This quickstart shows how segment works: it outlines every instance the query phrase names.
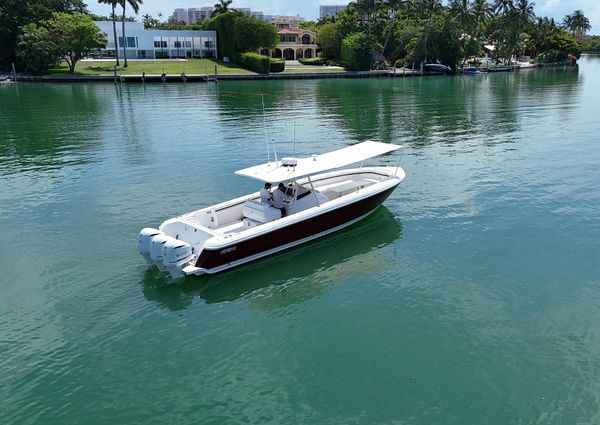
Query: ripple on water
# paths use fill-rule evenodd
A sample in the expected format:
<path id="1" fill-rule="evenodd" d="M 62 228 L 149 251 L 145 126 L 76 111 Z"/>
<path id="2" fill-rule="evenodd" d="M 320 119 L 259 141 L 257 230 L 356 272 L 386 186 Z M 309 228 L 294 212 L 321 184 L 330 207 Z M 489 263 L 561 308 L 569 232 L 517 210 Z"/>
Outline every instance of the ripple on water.
<path id="1" fill-rule="evenodd" d="M 5 243 L 0 246 L 0 316 L 0 399 L 7 401 L 0 411 L 1 423 L 69 423 L 93 416 L 117 423 L 154 422 L 388 423 L 395 420 L 419 424 L 446 422 L 535 423 L 597 422 L 599 341 L 589 324 L 597 322 L 598 205 L 598 153 L 593 140 L 600 130 L 595 114 L 597 61 L 584 59 L 579 70 L 528 72 L 460 78 L 230 82 L 218 85 L 13 85 L 0 88 L 0 226 Z M 363 224 L 299 248 L 223 274 L 169 284 L 154 270 L 149 270 L 135 251 L 137 231 L 169 217 L 258 189 L 259 183 L 236 178 L 233 171 L 266 160 L 265 140 L 275 139 L 279 155 L 318 153 L 367 139 L 400 142 L 406 146 L 402 164 L 408 176 L 380 210 Z"/>

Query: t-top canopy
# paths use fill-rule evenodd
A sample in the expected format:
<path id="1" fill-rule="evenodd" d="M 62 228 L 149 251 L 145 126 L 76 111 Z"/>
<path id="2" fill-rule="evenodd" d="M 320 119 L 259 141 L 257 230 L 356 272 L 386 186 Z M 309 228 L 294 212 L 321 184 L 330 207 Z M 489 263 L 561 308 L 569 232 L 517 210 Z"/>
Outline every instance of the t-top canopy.
<path id="1" fill-rule="evenodd" d="M 366 141 L 361 143 L 337 150 L 319 155 L 314 155 L 307 158 L 295 158 L 290 161 L 275 161 L 259 165 L 236 171 L 235 174 L 248 177 L 267 182 L 280 182 L 296 179 L 339 168 L 381 155 L 401 148 L 402 146 L 393 144 L 370 141 Z M 293 165 L 283 165 L 283 163 L 288 163 Z"/>

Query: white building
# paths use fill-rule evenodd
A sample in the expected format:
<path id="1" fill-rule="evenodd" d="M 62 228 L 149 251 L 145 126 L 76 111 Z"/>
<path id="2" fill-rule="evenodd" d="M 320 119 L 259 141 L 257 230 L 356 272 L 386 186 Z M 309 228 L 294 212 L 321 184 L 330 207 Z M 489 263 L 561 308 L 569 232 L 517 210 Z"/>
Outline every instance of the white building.
<path id="1" fill-rule="evenodd" d="M 347 8 L 347 5 L 321 5 L 319 6 L 320 10 L 320 18 L 323 18 L 327 16 L 335 16 L 338 12 L 343 10 Z"/>
<path id="2" fill-rule="evenodd" d="M 126 53 L 128 59 L 188 58 L 217 57 L 217 35 L 215 31 L 177 30 L 164 30 L 144 29 L 143 23 L 137 22 L 125 22 L 126 31 Z M 96 21 L 95 23 L 108 37 L 108 43 L 102 52 L 103 56 L 114 57 L 115 42 L 113 34 L 112 21 Z M 123 46 L 124 42 L 121 30 L 121 22 L 117 24 L 118 49 L 119 58 L 123 58 Z"/>

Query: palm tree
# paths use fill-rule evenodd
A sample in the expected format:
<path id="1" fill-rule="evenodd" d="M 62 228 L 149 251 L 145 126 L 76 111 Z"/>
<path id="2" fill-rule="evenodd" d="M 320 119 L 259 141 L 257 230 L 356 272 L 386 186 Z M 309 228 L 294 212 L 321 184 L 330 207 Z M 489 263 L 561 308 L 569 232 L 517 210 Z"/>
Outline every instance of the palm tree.
<path id="1" fill-rule="evenodd" d="M 481 33 L 483 32 L 483 27 L 488 20 L 492 17 L 494 13 L 494 9 L 492 5 L 486 0 L 474 0 L 473 4 L 472 9 L 473 18 L 477 27 L 477 31 Z"/>
<path id="2" fill-rule="evenodd" d="M 434 13 L 442 7 L 441 0 L 412 0 L 413 8 L 417 11 L 417 15 L 424 19 L 429 20 Z"/>
<path id="3" fill-rule="evenodd" d="M 214 10 L 211 15 L 211 17 L 212 17 L 229 12 L 229 6 L 231 5 L 232 1 L 233 0 L 219 0 L 219 3 L 215 4 L 214 6 Z"/>
<path id="4" fill-rule="evenodd" d="M 507 14 L 511 12 L 515 8 L 513 0 L 495 0 L 494 4 L 494 8 L 497 14 L 498 13 Z"/>
<path id="5" fill-rule="evenodd" d="M 142 0 L 119 0 L 120 3 L 123 9 L 122 20 L 122 27 L 123 43 L 124 61 L 124 65 L 125 69 L 128 66 L 126 53 L 127 41 L 125 31 L 126 11 L 126 7 L 128 3 L 131 7 L 136 15 L 139 11 L 140 5 L 142 4 Z"/>
<path id="6" fill-rule="evenodd" d="M 589 20 L 583 13 L 581 10 L 576 10 L 572 15 L 568 15 L 564 18 L 563 23 L 563 27 L 571 32 L 575 35 L 582 35 L 591 29 L 591 26 Z"/>
<path id="7" fill-rule="evenodd" d="M 355 2 L 351 2 L 350 5 L 355 7 L 359 14 L 366 18 L 368 27 L 368 34 L 371 35 L 372 20 L 373 16 L 377 11 L 382 4 L 382 0 L 356 0 Z"/>
<path id="8" fill-rule="evenodd" d="M 534 9 L 535 3 L 531 2 L 528 0 L 519 0 L 515 8 L 518 18 L 519 22 L 523 28 L 529 23 L 535 20 L 535 14 Z"/>
<path id="9" fill-rule="evenodd" d="M 102 4 L 106 4 L 110 5 L 112 9 L 111 16 L 113 27 L 114 38 L 115 48 L 116 66 L 120 66 L 118 55 L 118 41 L 116 29 L 116 22 L 115 7 L 119 4 L 119 0 L 97 0 Z"/>
<path id="10" fill-rule="evenodd" d="M 470 31 L 474 22 L 473 5 L 470 0 L 451 0 L 449 5 L 455 19 L 460 23 L 463 30 Z"/>
<path id="11" fill-rule="evenodd" d="M 411 1 L 409 0 L 384 0 L 384 5 L 389 12 L 389 26 L 384 44 L 382 49 L 382 53 L 384 54 L 389 42 L 391 36 L 394 30 L 394 27 L 401 8 L 406 5 Z"/>

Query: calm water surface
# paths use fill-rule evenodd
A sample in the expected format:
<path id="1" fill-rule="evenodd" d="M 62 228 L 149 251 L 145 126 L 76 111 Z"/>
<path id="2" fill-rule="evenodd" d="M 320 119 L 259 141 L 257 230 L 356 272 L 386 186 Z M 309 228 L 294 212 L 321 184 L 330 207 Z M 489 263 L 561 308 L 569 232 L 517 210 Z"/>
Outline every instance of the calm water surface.
<path id="1" fill-rule="evenodd" d="M 177 424 L 188 423 L 343 424 L 600 424 L 600 118 L 600 57 L 587 57 L 574 69 L 449 78 L 297 81 L 114 86 L 110 84 L 0 85 L 0 424 Z M 297 154 L 321 153 L 367 139 L 404 143 L 403 163 L 408 178 L 376 213 L 361 224 L 311 244 L 223 274 L 168 284 L 137 255 L 137 231 L 173 216 L 258 189 L 259 183 L 232 175 L 235 170 L 264 161 L 266 154 L 260 94 L 265 94 L 267 129 L 282 153 L 292 154 L 295 126 Z"/>

